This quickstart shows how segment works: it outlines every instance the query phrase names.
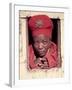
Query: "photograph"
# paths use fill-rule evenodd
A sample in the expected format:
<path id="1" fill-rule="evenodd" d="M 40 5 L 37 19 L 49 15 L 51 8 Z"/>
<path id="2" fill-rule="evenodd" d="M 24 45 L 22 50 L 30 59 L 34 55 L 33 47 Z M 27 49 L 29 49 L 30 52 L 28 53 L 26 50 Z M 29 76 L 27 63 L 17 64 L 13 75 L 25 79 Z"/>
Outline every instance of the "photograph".
<path id="1" fill-rule="evenodd" d="M 42 11 L 26 10 L 19 10 L 19 78 L 20 80 L 29 79 L 52 78 L 63 78 L 64 76 L 64 45 L 63 47 L 64 43 L 64 37 L 63 39 L 64 35 L 64 12 L 58 12 Z"/>

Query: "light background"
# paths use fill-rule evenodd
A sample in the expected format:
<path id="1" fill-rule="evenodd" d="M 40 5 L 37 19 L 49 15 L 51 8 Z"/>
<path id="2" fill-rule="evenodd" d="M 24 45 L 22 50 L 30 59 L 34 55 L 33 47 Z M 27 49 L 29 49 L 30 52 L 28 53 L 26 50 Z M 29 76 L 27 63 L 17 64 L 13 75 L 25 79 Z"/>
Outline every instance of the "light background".
<path id="1" fill-rule="evenodd" d="M 57 7 L 62 6 L 62 7 L 65 6 L 69 6 L 71 11 L 69 19 L 70 19 L 69 26 L 70 26 L 68 31 L 71 30 L 72 30 L 72 0 L 33 0 L 35 1 L 31 0 L 24 0 L 26 1 L 22 0 L 1 0 L 0 3 L 0 90 L 4 89 L 4 90 L 8 89 L 7 90 L 11 89 L 8 84 L 9 84 L 9 2 L 15 2 L 15 3 L 19 2 L 23 2 L 23 4 L 27 5 L 31 4 L 29 5 L 42 5 L 40 6 L 45 5 L 43 6 L 47 5 L 45 6 L 49 5 L 54 6 L 59 6 Z M 69 84 L 64 85 L 66 84 L 57 84 L 45 86 L 39 86 L 37 87 L 33 86 L 29 87 L 25 87 L 21 88 L 23 87 L 14 88 L 12 89 L 17 89 L 19 88 L 21 90 L 21 89 L 25 90 L 23 89 L 28 90 L 39 90 L 39 89 L 43 90 L 47 89 L 52 90 L 56 89 L 54 90 L 62 90 L 60 89 L 68 90 L 72 90 L 72 74 L 72 70 L 70 70 L 71 72 L 70 74 L 71 78 L 70 77 L 71 83 Z M 71 63 L 72 63 L 71 58 L 72 60 L 72 54 L 71 56 L 72 52 L 72 47 L 71 49 L 72 45 L 72 31 L 68 32 L 68 33 L 70 44 L 69 43 L 70 55 L 70 66 L 72 69 Z"/>

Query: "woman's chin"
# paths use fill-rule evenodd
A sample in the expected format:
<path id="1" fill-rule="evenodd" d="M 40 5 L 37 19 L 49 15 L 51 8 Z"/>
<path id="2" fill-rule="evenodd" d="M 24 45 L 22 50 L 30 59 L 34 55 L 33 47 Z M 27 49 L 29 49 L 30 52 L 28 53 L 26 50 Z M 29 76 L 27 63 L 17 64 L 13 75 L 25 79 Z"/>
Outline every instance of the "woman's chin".
<path id="1" fill-rule="evenodd" d="M 46 55 L 43 53 L 39 53 L 40 58 L 41 57 L 44 57 Z"/>

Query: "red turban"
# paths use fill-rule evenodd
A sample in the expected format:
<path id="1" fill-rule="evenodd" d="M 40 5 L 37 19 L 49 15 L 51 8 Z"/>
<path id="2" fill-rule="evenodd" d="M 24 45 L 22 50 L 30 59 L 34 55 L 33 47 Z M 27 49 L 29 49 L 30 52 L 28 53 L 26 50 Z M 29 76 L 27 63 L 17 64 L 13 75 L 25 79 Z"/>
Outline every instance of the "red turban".
<path id="1" fill-rule="evenodd" d="M 31 30 L 32 34 L 32 36 L 37 36 L 35 35 L 43 34 L 49 37 L 51 37 L 52 34 L 53 24 L 50 18 L 46 15 L 34 15 L 36 16 L 32 16 L 29 21 L 29 26 Z"/>

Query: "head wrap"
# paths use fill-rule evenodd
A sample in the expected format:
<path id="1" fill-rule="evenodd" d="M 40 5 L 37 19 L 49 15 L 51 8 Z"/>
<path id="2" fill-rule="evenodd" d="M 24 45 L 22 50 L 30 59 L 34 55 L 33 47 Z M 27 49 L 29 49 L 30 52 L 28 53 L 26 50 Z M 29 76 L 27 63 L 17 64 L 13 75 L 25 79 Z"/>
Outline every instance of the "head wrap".
<path id="1" fill-rule="evenodd" d="M 53 24 L 50 18 L 46 15 L 34 15 L 36 16 L 32 16 L 29 20 L 29 26 L 32 33 L 32 36 L 36 36 L 40 34 L 43 34 L 49 37 L 51 37 L 52 34 Z"/>

